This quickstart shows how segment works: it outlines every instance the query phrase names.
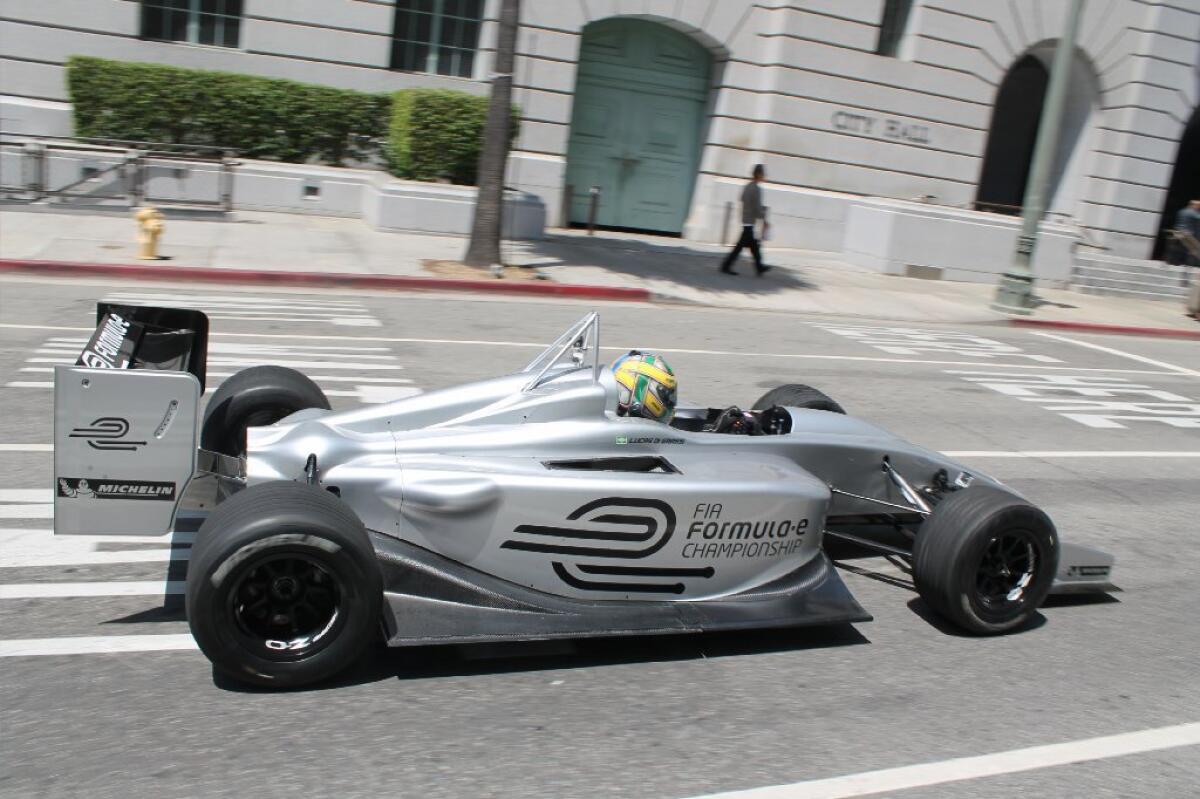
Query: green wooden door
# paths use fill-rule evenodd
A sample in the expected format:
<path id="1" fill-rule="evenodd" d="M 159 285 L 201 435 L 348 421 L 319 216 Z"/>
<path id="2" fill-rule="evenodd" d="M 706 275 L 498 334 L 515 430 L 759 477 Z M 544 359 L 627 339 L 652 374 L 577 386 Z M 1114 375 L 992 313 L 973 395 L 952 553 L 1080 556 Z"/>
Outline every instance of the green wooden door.
<path id="1" fill-rule="evenodd" d="M 676 233 L 682 230 L 699 161 L 700 140 L 711 60 L 706 50 L 686 36 L 661 25 L 640 20 L 616 18 L 589 25 L 583 37 L 568 150 L 567 185 L 572 187 L 570 222 L 585 223 L 588 218 L 591 186 L 601 189 L 597 225 L 630 228 Z"/>

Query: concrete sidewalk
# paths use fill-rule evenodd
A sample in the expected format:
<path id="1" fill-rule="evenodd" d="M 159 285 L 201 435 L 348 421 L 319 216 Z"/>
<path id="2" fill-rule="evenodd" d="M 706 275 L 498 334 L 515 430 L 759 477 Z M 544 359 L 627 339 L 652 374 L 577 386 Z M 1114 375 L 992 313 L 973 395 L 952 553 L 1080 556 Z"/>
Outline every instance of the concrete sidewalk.
<path id="1" fill-rule="evenodd" d="M 725 307 L 917 322 L 986 323 L 1008 318 L 989 310 L 994 285 L 920 280 L 867 272 L 839 261 L 833 253 L 766 247 L 766 260 L 776 268 L 759 279 L 746 255 L 735 278 L 716 271 L 724 248 L 676 239 L 608 233 L 590 237 L 578 231 L 555 231 L 543 241 L 504 243 L 504 257 L 508 264 L 535 267 L 554 283 L 644 289 L 663 300 Z M 467 245 L 464 238 L 374 231 L 357 219 L 239 211 L 226 220 L 167 219 L 160 266 L 177 267 L 182 278 L 190 267 L 312 273 L 434 278 L 424 263 L 460 259 Z M 136 260 L 136 224 L 128 217 L 93 214 L 37 212 L 0 210 L 0 258 L 132 265 Z M 1032 315 L 1034 320 L 1199 331 L 1200 327 L 1174 303 L 1087 295 L 1066 291 L 1038 290 L 1045 303 Z"/>

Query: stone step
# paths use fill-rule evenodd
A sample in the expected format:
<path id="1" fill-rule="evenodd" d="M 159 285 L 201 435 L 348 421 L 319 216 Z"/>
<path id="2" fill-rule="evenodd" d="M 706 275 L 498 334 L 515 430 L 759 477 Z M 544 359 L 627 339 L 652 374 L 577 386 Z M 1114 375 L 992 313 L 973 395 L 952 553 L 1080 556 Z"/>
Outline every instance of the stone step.
<path id="1" fill-rule="evenodd" d="M 1163 264 L 1165 262 L 1141 258 L 1134 258 L 1118 256 L 1106 253 L 1088 252 L 1078 252 L 1075 257 L 1076 261 L 1082 263 L 1100 263 L 1116 264 L 1128 266 L 1149 265 Z"/>
<path id="2" fill-rule="evenodd" d="M 1078 292 L 1092 295 L 1115 296 L 1146 300 L 1180 302 L 1185 299 L 1183 295 L 1178 295 L 1165 293 L 1108 287 L 1083 285 L 1075 285 L 1072 289 Z"/>
<path id="3" fill-rule="evenodd" d="M 1146 261 L 1134 261 L 1130 259 L 1116 260 L 1098 260 L 1082 258 L 1076 258 L 1074 271 L 1090 271 L 1094 270 L 1117 271 L 1133 274 L 1144 275 L 1148 277 L 1166 277 L 1173 276 L 1179 279 L 1189 267 L 1169 265 L 1162 262 Z"/>
<path id="4" fill-rule="evenodd" d="M 1179 278 L 1173 278 L 1152 280 L 1138 274 L 1122 272 L 1111 270 L 1078 270 L 1072 277 L 1072 284 L 1081 285 L 1089 284 L 1168 293 L 1185 292 L 1190 284 L 1184 282 Z"/>

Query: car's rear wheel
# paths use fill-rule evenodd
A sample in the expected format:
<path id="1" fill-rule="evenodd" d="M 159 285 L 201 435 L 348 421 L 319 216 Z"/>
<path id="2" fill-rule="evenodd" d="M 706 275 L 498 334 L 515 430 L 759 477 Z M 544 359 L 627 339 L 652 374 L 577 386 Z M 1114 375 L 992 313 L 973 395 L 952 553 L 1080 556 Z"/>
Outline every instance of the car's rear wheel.
<path id="1" fill-rule="evenodd" d="M 239 371 L 220 385 L 209 400 L 205 411 L 201 429 L 201 448 L 233 456 L 244 455 L 246 448 L 246 431 L 248 427 L 270 425 L 298 411 L 311 408 L 330 409 L 330 404 L 320 387 L 304 374 L 289 368 L 269 365 L 253 367 Z"/>
<path id="2" fill-rule="evenodd" d="M 841 405 L 819 390 L 807 385 L 799 384 L 786 384 L 771 390 L 765 394 L 752 406 L 752 410 L 763 410 L 777 406 L 795 407 L 828 411 L 841 414 L 846 414 Z"/>
<path id="3" fill-rule="evenodd" d="M 1058 538 L 1052 522 L 1044 512 L 1009 492 L 990 486 L 974 486 L 951 493 L 940 502 L 918 531 L 913 552 L 913 578 L 919 593 L 930 607 L 962 629 L 982 636 L 1003 633 L 1024 625 L 1048 595 L 1056 572 L 1059 554 Z"/>
<path id="4" fill-rule="evenodd" d="M 355 661 L 376 631 L 382 599 L 381 576 L 370 539 L 359 518 L 333 494 L 303 483 L 278 482 L 249 487 L 220 505 L 199 529 L 185 581 L 188 624 L 202 651 L 219 670 L 239 680 L 264 686 L 291 687 L 313 683 L 329 677 Z"/>

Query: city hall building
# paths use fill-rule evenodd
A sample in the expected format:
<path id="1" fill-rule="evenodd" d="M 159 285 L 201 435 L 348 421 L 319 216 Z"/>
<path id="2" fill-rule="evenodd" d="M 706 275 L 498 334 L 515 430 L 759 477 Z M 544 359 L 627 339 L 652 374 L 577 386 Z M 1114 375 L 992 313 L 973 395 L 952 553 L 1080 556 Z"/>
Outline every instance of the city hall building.
<path id="1" fill-rule="evenodd" d="M 773 244 L 839 252 L 856 264 L 899 273 L 969 278 L 1001 270 L 1011 251 L 1055 47 L 1064 29 L 1069 0 L 523 0 L 514 80 L 523 122 L 509 168 L 509 183 L 540 198 L 549 226 L 586 222 L 595 195 L 597 224 L 720 242 L 737 223 L 736 199 L 754 164 L 765 164 Z M 75 54 L 243 72 L 368 91 L 430 86 L 486 93 L 495 49 L 499 0 L 5 0 L 0 25 L 0 98 L 5 129 L 24 133 L 70 134 L 63 62 Z M 1131 259 L 1155 256 L 1179 206 L 1200 193 L 1200 0 L 1088 0 L 1078 32 L 1062 134 L 1052 173 L 1044 258 L 1067 257 L 1079 247 Z"/>

